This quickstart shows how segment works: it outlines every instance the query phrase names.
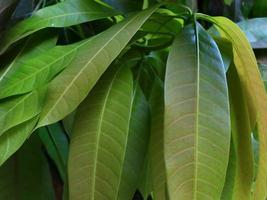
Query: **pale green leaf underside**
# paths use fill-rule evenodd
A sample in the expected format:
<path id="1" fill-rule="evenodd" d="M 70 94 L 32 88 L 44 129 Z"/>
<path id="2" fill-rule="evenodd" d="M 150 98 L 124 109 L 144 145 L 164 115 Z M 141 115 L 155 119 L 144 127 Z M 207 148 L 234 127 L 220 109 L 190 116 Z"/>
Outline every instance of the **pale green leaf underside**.
<path id="1" fill-rule="evenodd" d="M 186 200 L 190 199 L 205 200 L 219 199 L 222 191 L 225 179 L 228 160 L 230 141 L 230 121 L 226 77 L 223 62 L 216 44 L 203 28 L 198 23 L 196 27 L 189 25 L 183 29 L 176 38 L 169 55 L 165 80 L 165 118 L 164 122 L 165 138 L 164 144 L 167 175 L 167 182 L 169 195 L 170 199 L 177 199 Z"/>
<path id="2" fill-rule="evenodd" d="M 0 43 L 0 55 L 13 43 L 41 29 L 48 27 L 64 27 L 82 23 L 85 22 L 95 20 L 112 16 L 120 14 L 118 12 L 111 9 L 103 6 L 93 1 L 79 0 L 75 1 L 67 1 L 51 6 L 42 9 L 33 14 L 31 17 L 19 23 L 6 32 Z"/>
<path id="3" fill-rule="evenodd" d="M 99 78 L 112 62 L 119 54 L 133 36 L 152 13 L 157 9 L 159 5 L 157 5 L 149 9 L 142 11 L 112 27 L 94 38 L 91 42 L 90 49 L 86 46 L 80 48 L 75 57 L 64 71 L 51 82 L 48 89 L 47 101 L 44 107 L 39 124 L 40 127 L 60 120 L 73 111 L 88 94 Z"/>
<path id="4" fill-rule="evenodd" d="M 108 71 L 96 86 L 92 92 L 78 108 L 76 115 L 70 147 L 69 172 L 70 200 L 80 200 L 84 199 L 93 200 L 103 200 L 118 199 L 123 169 L 123 165 L 125 157 L 128 136 L 132 103 L 133 87 L 133 81 L 129 69 L 124 70 L 114 73 Z"/>
<path id="5" fill-rule="evenodd" d="M 164 144 L 163 140 L 164 136 L 163 130 L 164 126 L 164 98 L 163 85 L 159 79 L 157 79 L 154 84 L 152 91 L 150 100 L 151 116 L 151 131 L 149 145 L 149 156 L 151 164 L 150 163 L 152 177 L 153 193 L 153 197 L 157 200 L 166 200 L 166 171 L 164 157 Z"/>

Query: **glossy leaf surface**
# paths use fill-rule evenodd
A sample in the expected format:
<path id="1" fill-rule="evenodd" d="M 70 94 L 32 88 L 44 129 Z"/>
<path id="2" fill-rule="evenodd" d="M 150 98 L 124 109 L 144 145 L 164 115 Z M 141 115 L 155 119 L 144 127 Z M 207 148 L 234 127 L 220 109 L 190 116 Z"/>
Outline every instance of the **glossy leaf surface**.
<path id="1" fill-rule="evenodd" d="M 158 5 L 146 10 L 142 11 L 114 26 L 96 37 L 91 43 L 90 48 L 83 46 L 77 53 L 75 57 L 64 71 L 49 84 L 48 91 L 47 101 L 44 107 L 39 124 L 39 126 L 43 126 L 49 124 L 59 121 L 74 110 L 88 94 L 99 78 L 112 62 L 119 54 L 129 41 L 133 35 L 137 32 L 140 27 L 147 19 L 158 7 Z"/>
<path id="2" fill-rule="evenodd" d="M 194 199 L 202 200 L 211 199 L 219 199 L 223 189 L 226 173 L 230 144 L 230 119 L 226 78 L 223 62 L 216 44 L 204 29 L 199 24 L 186 26 L 177 36 L 169 54 L 165 79 L 165 105 L 164 128 L 164 145 L 166 165 L 168 191 L 170 199 L 179 199 L 183 200 Z"/>
<path id="3" fill-rule="evenodd" d="M 199 15 L 200 17 L 213 23 L 217 26 L 220 33 L 222 37 L 227 39 L 231 42 L 233 46 L 233 50 L 234 62 L 239 77 L 242 84 L 242 89 L 247 100 L 246 101 L 248 109 L 250 120 L 250 125 L 253 130 L 257 124 L 258 131 L 258 135 L 260 144 L 259 149 L 259 164 L 253 197 L 256 200 L 261 199 L 265 199 L 267 195 L 267 160 L 266 155 L 267 127 L 267 103 L 267 97 L 265 91 L 264 85 L 261 79 L 254 53 L 248 42 L 244 33 L 240 30 L 238 26 L 226 18 L 222 17 L 211 17 L 204 15 Z"/>
<path id="4" fill-rule="evenodd" d="M 123 170 L 123 166 L 125 158 L 129 133 L 130 118 L 132 110 L 133 94 L 133 81 L 129 69 L 125 69 L 117 72 L 108 71 L 96 86 L 85 101 L 81 104 L 76 114 L 70 148 L 69 171 L 70 199 L 89 199 L 93 200 L 116 199 L 120 198 L 119 188 L 121 187 Z M 132 196 L 129 193 L 127 200 Z"/>
<path id="5" fill-rule="evenodd" d="M 24 20 L 16 25 L 6 32 L 0 43 L 0 55 L 13 43 L 39 30 L 49 27 L 64 27 L 82 23 L 112 16 L 120 14 L 118 12 L 111 9 L 103 6 L 93 1 L 79 0 L 77 1 L 67 1 L 51 6 L 42 9 L 33 14 L 30 18 Z"/>

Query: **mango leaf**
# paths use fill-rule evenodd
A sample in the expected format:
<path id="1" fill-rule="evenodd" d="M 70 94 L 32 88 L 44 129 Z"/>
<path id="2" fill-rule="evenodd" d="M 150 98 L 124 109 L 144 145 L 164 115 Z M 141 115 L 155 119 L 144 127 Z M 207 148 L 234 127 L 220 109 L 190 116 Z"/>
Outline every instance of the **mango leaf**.
<path id="1" fill-rule="evenodd" d="M 225 69 L 226 73 L 227 72 L 229 68 L 232 61 L 233 57 L 232 45 L 230 41 L 229 41 L 224 38 L 221 38 L 218 37 L 214 38 L 217 45 L 220 51 L 223 61 Z"/>
<path id="2" fill-rule="evenodd" d="M 42 126 L 56 122 L 60 120 L 73 111 L 84 99 L 100 77 L 112 62 L 119 54 L 133 36 L 152 13 L 157 9 L 159 5 L 156 6 L 138 13 L 131 17 L 112 27 L 106 31 L 92 39 L 90 47 L 84 46 L 77 51 L 75 57 L 64 71 L 49 84 L 47 100 L 43 110 L 39 124 L 39 126 Z"/>
<path id="3" fill-rule="evenodd" d="M 70 199 L 75 199 L 84 198 L 93 200 L 104 199 L 118 199 L 119 195 L 119 191 L 123 170 L 123 165 L 125 158 L 129 133 L 129 128 L 131 113 L 133 104 L 133 82 L 130 70 L 124 67 L 124 70 L 120 70 L 114 73 L 113 70 L 108 71 L 96 86 L 95 88 L 77 110 L 70 147 L 69 170 Z M 125 199 L 130 199 L 132 194 L 127 194 L 131 196 Z"/>
<path id="4" fill-rule="evenodd" d="M 55 34 L 47 31 L 41 31 L 31 36 L 24 41 L 23 41 L 21 46 L 18 51 L 13 51 L 9 54 L 15 54 L 14 58 L 5 66 L 1 66 L 3 67 L 0 74 L 0 99 L 14 95 L 21 94 L 31 91 L 33 89 L 33 83 L 34 81 L 32 77 L 31 83 L 24 79 L 26 75 L 27 77 L 27 72 L 31 71 L 31 76 L 33 76 L 34 69 L 29 63 L 23 66 L 25 62 L 30 59 L 37 57 L 41 54 L 45 55 L 48 49 L 53 48 L 56 44 L 56 39 Z M 38 80 L 41 79 L 37 76 Z M 31 88 L 29 90 L 27 86 Z M 5 60 L 7 58 L 2 58 Z M 37 63 L 35 60 L 35 65 Z"/>
<path id="5" fill-rule="evenodd" d="M 151 118 L 151 131 L 149 145 L 149 154 L 152 179 L 153 197 L 157 200 L 165 200 L 167 192 L 166 189 L 166 171 L 164 157 L 164 144 L 163 140 L 164 136 L 163 130 L 164 126 L 164 101 L 163 84 L 161 80 L 157 78 L 152 89 L 150 100 Z"/>
<path id="6" fill-rule="evenodd" d="M 0 167 L 0 186 L 1 190 L 0 195 L 0 199 L 21 200 L 37 200 L 35 199 L 44 200 L 55 200 L 55 195 L 53 190 L 53 186 L 50 172 L 48 164 L 45 155 L 44 155 L 41 147 L 41 143 L 38 137 L 36 136 L 31 137 L 20 150 L 9 159 L 5 164 Z"/>
<path id="7" fill-rule="evenodd" d="M 39 90 L 35 90 L 27 94 L 20 96 L 2 100 L 0 103 L 0 136 L 6 131 L 11 128 L 36 116 L 41 112 L 43 105 L 44 100 L 45 98 L 46 88 L 43 88 Z"/>
<path id="8" fill-rule="evenodd" d="M 222 37 L 227 39 L 232 42 L 233 50 L 234 63 L 237 70 L 238 75 L 242 84 L 242 89 L 245 96 L 247 100 L 246 102 L 248 109 L 250 120 L 250 125 L 252 129 L 257 126 L 258 130 L 259 144 L 260 142 L 259 151 L 259 164 L 255 186 L 253 193 L 253 198 L 256 200 L 261 199 L 265 199 L 267 195 L 267 156 L 266 154 L 267 148 L 266 144 L 267 140 L 267 98 L 263 82 L 262 82 L 256 59 L 252 49 L 249 43 L 246 38 L 245 34 L 241 31 L 237 25 L 226 18 L 222 17 L 212 17 L 201 14 L 198 14 L 198 17 L 208 21 L 215 24 Z"/>
<path id="9" fill-rule="evenodd" d="M 7 131 L 1 136 L 0 137 L 0 166 L 14 153 L 18 150 L 30 135 L 32 132 L 38 120 L 38 116 L 35 117 L 10 129 Z"/>
<path id="10" fill-rule="evenodd" d="M 164 128 L 164 144 L 167 178 L 167 184 L 170 199 L 179 199 L 183 200 L 194 199 L 219 199 L 223 188 L 226 174 L 230 144 L 230 118 L 226 77 L 224 66 L 219 50 L 216 44 L 206 31 L 199 24 L 186 26 L 177 36 L 169 54 L 165 79 L 165 105 Z"/>
<path id="11" fill-rule="evenodd" d="M 32 15 L 31 17 L 20 22 L 5 33 L 3 38 L 1 38 L 0 47 L 0 54 L 2 54 L 10 45 L 19 40 L 39 30 L 49 27 L 64 27 L 82 23 L 112 16 L 120 14 L 118 12 L 104 6 L 93 1 L 80 0 L 76 1 L 65 1 L 61 3 L 41 9 Z"/>
<path id="12" fill-rule="evenodd" d="M 38 134 L 47 152 L 50 157 L 54 162 L 55 163 L 60 174 L 62 180 L 65 182 L 67 178 L 67 172 L 66 170 L 67 166 L 68 152 L 69 150 L 67 137 L 64 132 L 60 124 L 56 123 L 45 127 L 43 127 L 38 130 Z"/>
<path id="13" fill-rule="evenodd" d="M 228 164 L 227 173 L 226 177 L 223 191 L 220 199 L 223 200 L 229 200 L 233 199 L 233 195 L 235 180 L 233 177 L 235 177 L 236 173 L 236 153 L 233 144 L 233 140 L 231 139 L 230 151 L 229 155 L 229 159 Z"/>
<path id="14" fill-rule="evenodd" d="M 239 27 L 244 31 L 253 49 L 254 47 L 255 49 L 262 48 L 267 48 L 267 17 L 265 18 L 258 18 L 245 20 L 238 23 Z"/>
<path id="15" fill-rule="evenodd" d="M 149 158 L 149 154 L 147 153 L 145 157 L 144 163 L 143 164 L 142 169 L 139 175 L 140 178 L 138 186 L 138 191 L 140 191 L 141 196 L 142 194 L 143 199 L 148 199 L 149 197 L 149 195 L 151 195 L 153 190 L 152 181 L 151 168 L 151 164 Z"/>
<path id="16" fill-rule="evenodd" d="M 242 92 L 241 84 L 235 66 L 232 65 L 229 70 L 227 75 L 228 81 L 230 102 L 231 108 L 231 121 L 232 143 L 232 147 L 235 154 L 233 157 L 236 158 L 234 166 L 232 170 L 234 170 L 234 175 L 232 175 L 231 180 L 233 183 L 232 187 L 231 192 L 227 191 L 228 195 L 232 194 L 232 198 L 225 198 L 228 200 L 232 199 L 236 199 L 251 200 L 251 191 L 253 182 L 254 170 L 253 152 L 252 145 L 251 136 L 252 130 L 250 126 L 248 109 L 246 105 L 246 100 L 244 95 Z"/>

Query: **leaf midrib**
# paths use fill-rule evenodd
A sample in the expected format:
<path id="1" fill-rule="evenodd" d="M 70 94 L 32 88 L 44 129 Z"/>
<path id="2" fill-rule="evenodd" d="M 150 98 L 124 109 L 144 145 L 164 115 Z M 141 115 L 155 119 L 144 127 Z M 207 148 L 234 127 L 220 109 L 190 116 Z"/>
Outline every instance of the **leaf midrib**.
<path id="1" fill-rule="evenodd" d="M 74 83 L 80 76 L 83 72 L 83 71 L 87 69 L 88 65 L 92 62 L 99 53 L 103 51 L 108 44 L 119 34 L 124 30 L 125 30 L 125 26 L 126 27 L 131 23 L 137 18 L 140 16 L 138 15 L 137 15 L 134 17 L 127 23 L 121 28 L 120 27 L 119 31 L 112 36 L 105 45 L 98 50 L 94 56 L 90 59 L 89 60 L 85 65 L 85 66 L 81 68 L 81 69 L 77 74 L 71 81 L 69 85 L 65 88 L 61 94 L 58 99 L 51 108 L 49 112 L 45 115 L 44 119 L 51 114 L 51 113 L 60 102 L 63 97 L 68 91 L 71 88 Z"/>
<path id="2" fill-rule="evenodd" d="M 92 181 L 93 179 L 92 185 L 91 196 L 91 200 L 94 200 L 95 192 L 96 175 L 98 159 L 99 146 L 101 134 L 102 127 L 105 111 L 110 93 L 115 80 L 119 72 L 119 69 L 115 74 L 110 83 L 104 100 L 102 109 L 101 110 L 100 117 L 97 129 L 96 149 L 96 153 L 94 163 L 93 176 Z"/>

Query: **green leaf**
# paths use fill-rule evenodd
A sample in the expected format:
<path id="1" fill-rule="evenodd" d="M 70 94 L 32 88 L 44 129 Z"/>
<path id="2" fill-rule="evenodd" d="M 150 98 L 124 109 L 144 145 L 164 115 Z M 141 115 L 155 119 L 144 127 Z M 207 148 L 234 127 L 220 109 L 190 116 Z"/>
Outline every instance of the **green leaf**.
<path id="1" fill-rule="evenodd" d="M 236 71 L 235 66 L 232 65 L 229 70 L 227 75 L 228 81 L 229 90 L 229 94 L 231 109 L 231 121 L 232 143 L 232 147 L 235 154 L 233 157 L 235 157 L 234 172 L 231 178 L 232 183 L 233 181 L 232 190 L 232 199 L 251 200 L 251 193 L 253 181 L 254 171 L 253 151 L 252 146 L 251 136 L 252 130 L 250 126 L 248 109 L 246 105 L 246 100 L 244 95 L 242 91 L 240 80 Z M 225 199 L 230 200 L 229 197 Z"/>
<path id="2" fill-rule="evenodd" d="M 65 1 L 52 6 L 47 7 L 40 10 L 33 14 L 30 18 L 23 20 L 7 31 L 3 38 L 1 38 L 0 47 L 0 54 L 2 54 L 10 45 L 19 40 L 39 30 L 49 27 L 64 27 L 82 23 L 112 16 L 120 14 L 118 12 L 104 6 L 93 1 L 79 0 L 77 1 Z"/>
<path id="3" fill-rule="evenodd" d="M 77 199 L 84 198 L 92 200 L 115 199 L 119 199 L 119 190 L 122 179 L 123 169 L 129 135 L 130 126 L 130 119 L 133 106 L 133 82 L 131 73 L 129 69 L 125 68 L 122 70 L 116 71 L 114 75 L 113 70 L 108 71 L 98 83 L 94 89 L 86 99 L 79 107 L 76 114 L 71 142 L 70 146 L 69 171 L 70 199 Z M 127 194 L 131 196 L 125 199 L 130 199 L 132 194 Z"/>
<path id="4" fill-rule="evenodd" d="M 43 106 L 43 103 L 45 98 L 46 88 L 43 88 L 39 90 L 34 90 L 33 92 L 20 96 L 2 100 L 0 103 L 0 136 L 6 131 L 11 128 L 32 118 L 36 116 L 40 113 Z"/>
<path id="5" fill-rule="evenodd" d="M 239 27 L 244 31 L 252 47 L 256 49 L 261 48 L 267 48 L 267 17 L 265 18 L 258 18 L 246 20 L 242 21 L 238 23 Z"/>
<path id="6" fill-rule="evenodd" d="M 243 92 L 246 98 L 246 102 L 248 109 L 250 120 L 250 125 L 252 129 L 257 126 L 258 130 L 259 144 L 260 142 L 259 151 L 259 164 L 253 197 L 256 200 L 261 199 L 265 199 L 267 195 L 267 157 L 266 153 L 267 149 L 266 143 L 267 139 L 267 98 L 263 82 L 262 82 L 258 68 L 256 59 L 252 49 L 249 43 L 246 38 L 245 34 L 241 31 L 237 25 L 226 18 L 222 17 L 212 17 L 198 13 L 198 17 L 208 21 L 215 24 L 222 37 L 227 39 L 232 42 L 233 50 L 233 54 L 234 62 L 241 84 Z"/>
<path id="7" fill-rule="evenodd" d="M 129 197 L 133 196 L 135 191 L 138 186 L 139 180 L 140 175 L 142 170 L 142 166 L 144 165 L 144 160 L 147 150 L 149 135 L 149 115 L 148 104 L 143 93 L 142 93 L 141 89 L 138 85 L 138 80 L 136 80 L 133 90 L 133 99 L 131 103 L 130 120 L 127 143 L 126 151 L 124 157 L 123 168 L 121 176 L 119 192 L 118 193 L 118 199 L 124 200 L 125 199 L 129 199 Z"/>
<path id="8" fill-rule="evenodd" d="M 58 123 L 57 123 L 52 125 L 40 128 L 38 131 L 42 142 L 44 145 L 48 154 L 55 163 L 60 174 L 62 180 L 65 182 L 67 178 L 67 172 L 66 170 L 67 166 L 68 152 L 69 150 L 67 137 L 64 132 L 60 124 Z"/>
<path id="9" fill-rule="evenodd" d="M 52 180 L 48 164 L 45 156 L 42 151 L 41 144 L 37 136 L 33 136 L 25 144 L 20 150 L 3 165 L 0 168 L 0 199 L 19 200 L 55 200 L 55 196 L 53 188 Z"/>
<path id="10" fill-rule="evenodd" d="M 156 79 L 154 85 L 152 89 L 150 100 L 151 118 L 151 129 L 149 149 L 149 155 L 152 179 L 153 193 L 153 197 L 157 200 L 165 200 L 167 192 L 166 189 L 166 171 L 164 157 L 164 140 L 163 142 L 164 135 L 163 131 L 164 125 L 164 99 L 163 84 L 160 79 Z"/>
<path id="11" fill-rule="evenodd" d="M 78 50 L 75 57 L 64 71 L 49 84 L 47 100 L 43 110 L 39 124 L 39 126 L 43 126 L 49 124 L 59 121 L 74 110 L 88 94 L 99 78 L 112 62 L 119 54 L 133 36 L 152 13 L 157 9 L 159 5 L 157 5 L 149 9 L 142 11 L 116 25 L 115 25 L 106 31 L 92 39 L 90 47 L 84 46 Z"/>
<path id="12" fill-rule="evenodd" d="M 7 131 L 1 136 L 0 137 L 0 166 L 14 153 L 18 150 L 30 135 L 32 132 L 38 120 L 38 116 L 31 119 L 12 128 Z"/>
<path id="13" fill-rule="evenodd" d="M 139 190 L 141 194 L 143 198 L 144 199 L 148 199 L 149 195 L 151 195 L 153 190 L 152 182 L 151 165 L 149 157 L 149 156 L 148 152 L 145 157 L 144 163 L 143 164 L 142 169 L 139 175 L 140 179 L 139 180 L 138 192 Z"/>
<path id="14" fill-rule="evenodd" d="M 27 61 L 33 58 L 37 58 L 41 55 L 46 55 L 48 50 L 56 45 L 56 39 L 55 34 L 47 31 L 41 31 L 31 36 L 24 41 L 23 42 L 22 46 L 19 47 L 19 51 L 14 53 L 12 52 L 10 53 L 15 55 L 11 62 L 2 69 L 0 75 L 0 99 L 14 95 L 21 94 L 32 91 L 37 85 L 41 86 L 40 81 L 42 84 L 45 77 L 43 72 L 41 77 L 37 77 L 33 75 L 35 75 L 34 70 L 40 70 L 41 65 L 36 66 L 37 63 L 40 63 L 40 61 L 36 59 L 31 63 Z M 5 56 L 2 60 L 6 60 Z M 38 80 L 34 80 L 35 77 Z M 42 40 L 39 39 L 42 38 Z"/>
<path id="15" fill-rule="evenodd" d="M 222 57 L 225 69 L 226 73 L 227 72 L 233 59 L 233 55 L 232 46 L 231 42 L 223 38 L 215 37 L 217 38 L 214 38 L 219 49 Z"/>
<path id="16" fill-rule="evenodd" d="M 219 199 L 223 189 L 226 174 L 230 144 L 230 118 L 226 77 L 224 66 L 219 50 L 216 44 L 204 29 L 198 24 L 194 25 L 189 25 L 184 28 L 176 38 L 169 55 L 165 79 L 165 105 L 164 128 L 164 145 L 167 174 L 167 184 L 170 199 L 179 199 L 183 200 L 194 199 Z"/>

